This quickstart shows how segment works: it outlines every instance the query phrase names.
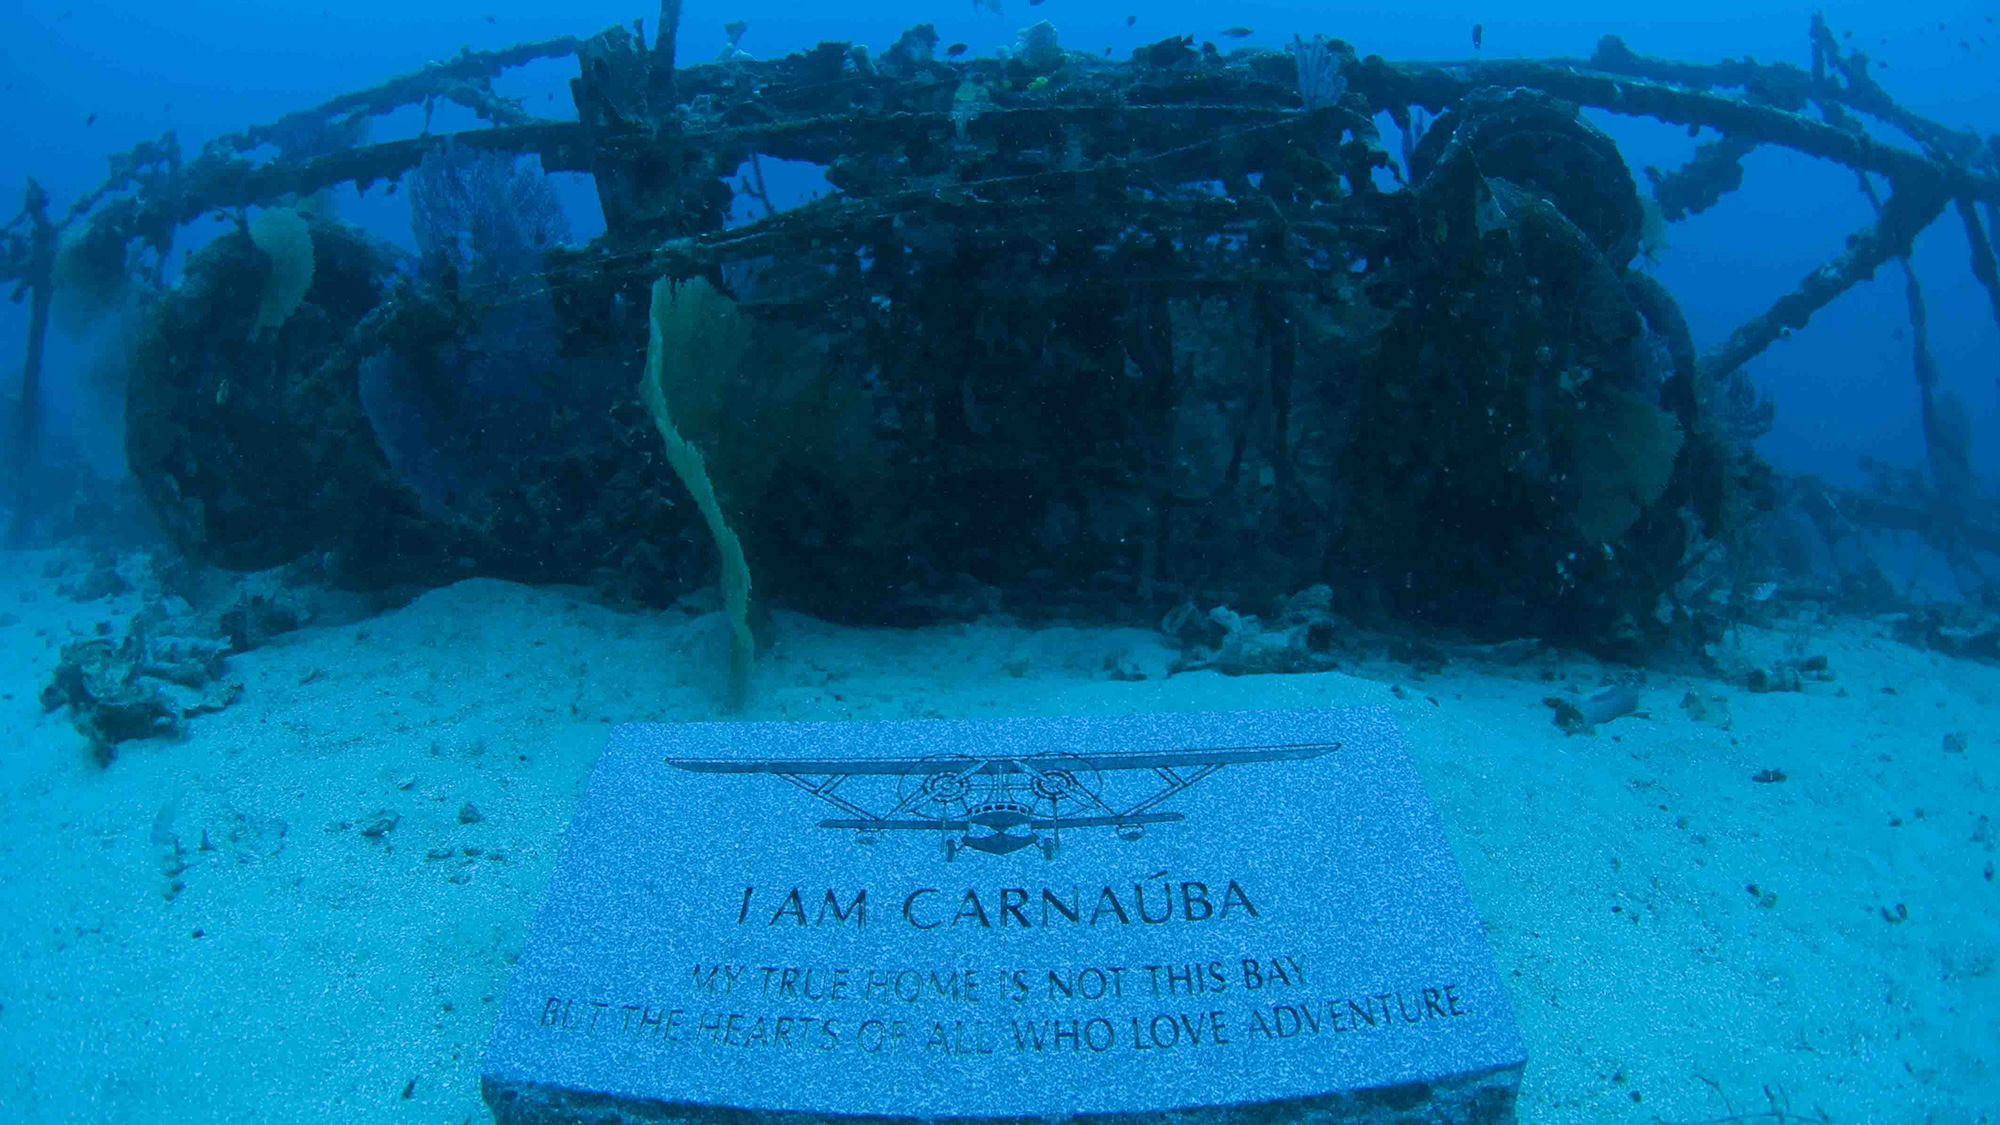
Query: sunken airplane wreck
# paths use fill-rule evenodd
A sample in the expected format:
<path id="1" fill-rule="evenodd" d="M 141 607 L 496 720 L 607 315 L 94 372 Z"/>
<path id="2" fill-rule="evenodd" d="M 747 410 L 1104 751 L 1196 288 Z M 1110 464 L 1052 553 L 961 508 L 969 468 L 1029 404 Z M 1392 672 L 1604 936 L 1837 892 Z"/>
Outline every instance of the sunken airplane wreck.
<path id="1" fill-rule="evenodd" d="M 666 758 L 667 764 L 696 773 L 767 774 L 781 778 L 849 815 L 818 821 L 819 828 L 855 830 L 859 844 L 872 845 L 885 831 L 930 831 L 938 833 L 947 862 L 966 849 L 1000 856 L 1038 845 L 1045 859 L 1055 859 L 1065 829 L 1111 828 L 1127 842 L 1142 838 L 1147 825 L 1183 821 L 1183 813 L 1153 810 L 1228 765 L 1309 759 L 1340 748 L 1333 743 L 1130 752 L 976 756 L 957 754 L 897 758 L 781 759 Z M 1150 770 L 1156 783 L 1117 800 L 1108 794 L 1104 775 Z M 837 791 L 856 777 L 895 782 L 894 790 L 850 796 Z"/>

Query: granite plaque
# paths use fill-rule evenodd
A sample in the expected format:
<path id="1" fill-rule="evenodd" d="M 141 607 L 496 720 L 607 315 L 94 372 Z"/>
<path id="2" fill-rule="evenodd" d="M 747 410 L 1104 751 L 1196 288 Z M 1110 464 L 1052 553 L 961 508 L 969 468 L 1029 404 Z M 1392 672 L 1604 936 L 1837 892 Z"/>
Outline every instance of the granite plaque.
<path id="1" fill-rule="evenodd" d="M 850 723 L 730 723 L 618 727 L 593 774 L 516 970 L 482 1065 L 484 1095 L 499 1122 L 745 1120 L 750 1116 L 995 1119 L 1220 1117 L 1322 1121 L 1510 1121 L 1524 1051 L 1472 907 L 1412 764 L 1385 712 L 1312 710 L 1088 718 Z"/>

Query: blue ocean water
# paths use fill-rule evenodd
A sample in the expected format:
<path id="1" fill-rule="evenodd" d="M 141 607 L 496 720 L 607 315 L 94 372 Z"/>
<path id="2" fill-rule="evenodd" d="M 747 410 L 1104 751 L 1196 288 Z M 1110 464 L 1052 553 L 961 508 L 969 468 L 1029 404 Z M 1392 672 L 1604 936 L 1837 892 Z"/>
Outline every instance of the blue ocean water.
<path id="1" fill-rule="evenodd" d="M 11 127 L 0 169 L 12 183 L 34 174 L 62 204 L 101 181 L 104 156 L 174 128 L 186 147 L 452 54 L 560 35 L 580 35 L 657 14 L 608 5 L 510 8 L 498 3 L 379 9 L 365 5 L 239 4 L 142 11 L 63 2 L 19 5 L 4 13 L 5 110 Z M 1282 47 L 1295 32 L 1322 30 L 1394 61 L 1470 57 L 1470 28 L 1482 24 L 1491 57 L 1585 57 L 1607 33 L 1648 54 L 1704 62 L 1733 57 L 1805 65 L 1805 11 L 1786 5 L 1693 4 L 1658 13 L 1552 3 L 1492 12 L 1475 3 L 1406 7 L 1252 3 L 1230 7 L 1226 20 L 1196 5 L 1124 9 L 1091 3 L 1029 5 L 1016 0 L 1005 17 L 973 4 L 881 3 L 856 10 L 810 5 L 687 6 L 682 41 L 688 59 L 714 58 L 726 43 L 726 22 L 749 21 L 744 48 L 763 58 L 831 39 L 887 44 L 915 22 L 932 22 L 945 42 L 965 41 L 974 52 L 1012 45 L 1021 26 L 1048 17 L 1070 43 L 1125 50 L 1183 29 L 1212 35 L 1224 24 L 1254 29 L 1240 44 Z M 1886 278 L 1857 291 L 1752 370 L 1786 404 L 1761 449 L 1782 467 L 1856 481 L 1856 454 L 1909 462 L 1922 450 L 1905 349 L 1894 334 L 1907 318 L 1896 283 Z M 1793 153 L 1757 152 L 1731 204 L 1675 228 L 1658 272 L 1678 293 L 1698 338 L 1716 339 L 1827 258 L 1870 216 L 1847 171 Z M 1900 104 L 1949 128 L 1991 134 L 2000 91 L 1991 52 L 2000 47 L 1991 6 L 1846 3 L 1817 8 L 1881 64 L 1879 78 Z M 1932 344 L 1948 383 L 1965 393 L 1981 436 L 1982 470 L 1990 479 L 2000 395 L 1993 382 L 1996 343 L 1985 297 L 1966 271 L 1958 234 L 1939 228 L 1917 244 L 1915 261 L 1931 282 Z M 1602 118 L 1635 166 L 1683 158 L 1690 146 L 1669 127 Z M 505 86 L 544 113 L 566 111 L 568 67 L 551 61 L 507 78 Z M 349 201 L 346 215 L 387 237 L 408 239 L 405 215 L 395 199 Z M 17 342 L 25 333 L 25 309 L 15 303 L 0 310 L 0 332 Z M 62 415 L 75 407 L 54 387 L 50 407 Z M 576 193 L 579 224 L 590 219 L 585 193 Z"/>

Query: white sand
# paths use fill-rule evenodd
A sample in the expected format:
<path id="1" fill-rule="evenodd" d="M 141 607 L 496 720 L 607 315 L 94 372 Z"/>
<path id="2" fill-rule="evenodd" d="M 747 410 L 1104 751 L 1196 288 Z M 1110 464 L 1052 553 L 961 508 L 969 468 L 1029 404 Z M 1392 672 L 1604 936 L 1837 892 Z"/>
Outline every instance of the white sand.
<path id="1" fill-rule="evenodd" d="M 1885 640 L 1883 625 L 1857 621 L 1741 638 L 1747 659 L 1824 652 L 1837 678 L 1799 693 L 1756 695 L 1712 681 L 1652 675 L 1642 694 L 1650 714 L 1566 738 L 1541 698 L 1598 684 L 1604 671 L 1583 658 L 1484 672 L 1458 662 L 1425 680 L 1386 662 L 1346 674 L 1230 678 L 1210 673 L 1119 683 L 1103 675 L 1106 654 L 1162 660 L 1164 642 L 1148 633 L 985 624 L 903 632 L 853 630 L 784 615 L 773 651 L 760 658 L 752 719 L 878 718 L 1391 704 L 1413 749 L 1488 930 L 1530 1051 L 1519 1117 L 1526 1123 L 1693 1122 L 1773 1108 L 1834 1122 L 1987 1122 L 2000 1104 L 2000 885 L 1991 880 L 2000 776 L 2000 669 L 1947 660 Z M 66 641 L 135 611 L 136 595 L 76 605 L 53 594 L 42 554 L 0 556 L 0 723 L 0 1059 L 0 1122 L 479 1122 L 478 1054 L 578 793 L 611 723 L 717 717 L 722 643 L 711 619 L 609 610 L 576 593 L 472 580 L 357 625 L 308 628 L 230 662 L 242 701 L 193 723 L 185 741 L 129 743 L 100 771 L 63 713 L 44 714 L 36 698 Z M 185 852 L 184 890 L 169 900 L 154 828 L 166 805 Z M 1726 698 L 1733 729 L 1693 719 L 1678 705 L 1686 691 Z M 401 819 L 378 839 L 359 827 L 385 808 Z M 1971 735 L 1963 754 L 1942 747 L 1951 731 Z M 1778 785 L 1749 780 L 1768 767 L 1790 775 Z M 467 801 L 484 819 L 460 824 Z"/>

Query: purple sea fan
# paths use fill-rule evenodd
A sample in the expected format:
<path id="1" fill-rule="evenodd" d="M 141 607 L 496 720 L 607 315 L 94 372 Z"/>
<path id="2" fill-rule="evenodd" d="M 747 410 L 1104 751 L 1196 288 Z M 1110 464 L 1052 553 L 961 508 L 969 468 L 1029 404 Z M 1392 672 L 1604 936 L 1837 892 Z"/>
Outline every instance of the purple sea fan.
<path id="1" fill-rule="evenodd" d="M 1290 49 L 1295 58 L 1299 93 L 1305 109 L 1311 110 L 1336 104 L 1347 88 L 1347 80 L 1341 71 L 1342 53 L 1326 36 L 1317 33 L 1310 43 L 1295 34 Z"/>
<path id="2" fill-rule="evenodd" d="M 520 158 L 447 143 L 427 154 L 410 176 L 409 191 L 413 232 L 425 277 L 436 281 L 454 273 L 461 282 L 496 284 L 540 272 L 543 250 L 568 241 L 571 232 L 558 198 L 535 155 Z"/>

